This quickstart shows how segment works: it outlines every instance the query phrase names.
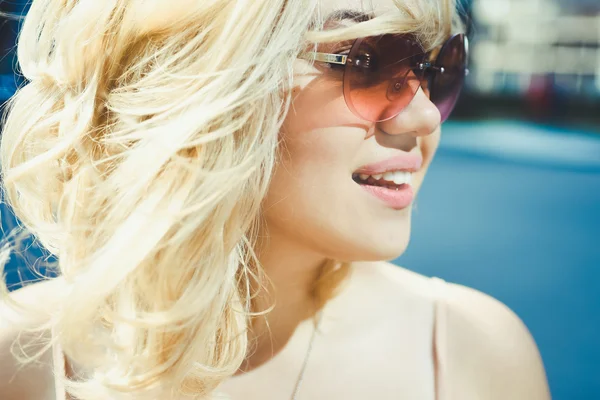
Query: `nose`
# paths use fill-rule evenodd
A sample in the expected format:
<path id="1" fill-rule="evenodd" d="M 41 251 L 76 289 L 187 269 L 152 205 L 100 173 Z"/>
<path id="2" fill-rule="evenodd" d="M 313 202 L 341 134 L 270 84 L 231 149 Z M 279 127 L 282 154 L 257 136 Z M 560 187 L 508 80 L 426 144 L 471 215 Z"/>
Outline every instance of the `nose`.
<path id="1" fill-rule="evenodd" d="M 429 135 L 435 131 L 441 123 L 441 115 L 438 109 L 430 100 L 420 86 L 417 92 L 411 102 L 396 116 L 388 120 L 379 123 L 379 126 L 382 131 L 391 135 L 405 134 L 409 134 L 416 137 Z"/>

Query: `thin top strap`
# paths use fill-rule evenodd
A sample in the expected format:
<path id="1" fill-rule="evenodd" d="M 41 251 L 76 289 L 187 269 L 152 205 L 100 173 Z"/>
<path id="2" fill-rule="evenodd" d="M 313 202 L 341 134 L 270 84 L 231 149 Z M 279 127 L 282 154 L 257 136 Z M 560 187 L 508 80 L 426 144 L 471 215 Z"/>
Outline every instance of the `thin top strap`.
<path id="1" fill-rule="evenodd" d="M 434 310 L 433 350 L 435 370 L 435 400 L 450 400 L 450 394 L 446 386 L 447 382 L 446 355 L 447 345 L 446 341 L 447 337 L 446 324 L 447 311 L 446 296 L 446 282 L 442 279 L 436 277 L 432 277 L 432 288 L 435 301 Z"/>
<path id="2" fill-rule="evenodd" d="M 52 346 L 53 364 L 54 367 L 55 397 L 56 400 L 67 400 L 67 396 L 63 381 L 66 375 L 65 368 L 65 358 L 63 353 L 62 348 L 58 342 L 54 342 Z M 53 338 L 56 337 L 53 330 Z"/>

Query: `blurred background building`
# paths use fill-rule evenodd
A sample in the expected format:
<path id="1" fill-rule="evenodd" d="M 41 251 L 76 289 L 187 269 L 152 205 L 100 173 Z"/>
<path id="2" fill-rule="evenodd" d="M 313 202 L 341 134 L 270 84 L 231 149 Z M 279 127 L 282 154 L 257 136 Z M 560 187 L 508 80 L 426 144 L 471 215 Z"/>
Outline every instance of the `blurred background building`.
<path id="1" fill-rule="evenodd" d="M 468 0 L 462 2 L 470 22 L 471 70 L 465 89 L 452 119 L 445 124 L 439 150 L 416 204 L 412 241 L 406 254 L 395 262 L 413 270 L 476 288 L 497 298 L 514 310 L 530 329 L 541 351 L 554 400 L 600 400 L 600 170 L 600 0 Z M 18 74 L 14 51 L 18 22 L 0 20 L 0 103 L 9 98 L 23 81 Z M 21 280 L 35 278 L 29 267 L 38 265 L 39 249 L 31 242 L 27 251 L 11 260 L 5 278 L 16 288 Z M 0 0 L 0 11 L 22 13 L 26 11 L 24 0 Z M 9 211 L 2 207 L 2 221 L 5 231 L 16 223 Z"/>
<path id="2" fill-rule="evenodd" d="M 596 100 L 600 92 L 600 19 L 597 1 L 584 0 L 574 1 L 538 0 L 479 0 L 474 3 L 472 13 L 477 25 L 477 33 L 474 39 L 473 53 L 474 75 L 471 79 L 469 89 L 480 94 L 495 93 L 531 97 L 535 100 L 546 93 L 567 97 L 578 96 L 590 101 Z"/>
<path id="3" fill-rule="evenodd" d="M 597 0 L 472 0 L 465 3 L 472 17 L 471 32 L 471 59 L 472 73 L 468 80 L 460 114 L 466 117 L 496 117 L 513 116 L 546 122 L 587 124 L 593 131 L 598 121 L 598 106 L 600 99 L 600 4 Z M 476 100 L 479 107 L 471 107 L 469 100 Z"/>

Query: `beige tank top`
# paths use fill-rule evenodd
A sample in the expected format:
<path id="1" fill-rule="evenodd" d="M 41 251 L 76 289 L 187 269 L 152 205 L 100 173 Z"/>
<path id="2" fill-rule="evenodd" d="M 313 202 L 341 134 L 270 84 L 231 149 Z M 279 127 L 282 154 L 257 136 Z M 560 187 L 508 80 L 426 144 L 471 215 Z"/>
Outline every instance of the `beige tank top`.
<path id="1" fill-rule="evenodd" d="M 432 277 L 431 280 L 435 303 L 434 308 L 433 339 L 433 361 L 435 368 L 435 400 L 450 400 L 450 395 L 446 387 L 447 377 L 446 364 L 446 337 L 446 304 L 445 300 L 446 282 L 440 278 Z M 53 355 L 54 373 L 57 378 L 65 376 L 65 370 L 66 360 L 62 352 L 61 346 L 57 344 L 52 347 Z M 69 400 L 61 379 L 55 379 L 55 384 L 56 400 Z"/>

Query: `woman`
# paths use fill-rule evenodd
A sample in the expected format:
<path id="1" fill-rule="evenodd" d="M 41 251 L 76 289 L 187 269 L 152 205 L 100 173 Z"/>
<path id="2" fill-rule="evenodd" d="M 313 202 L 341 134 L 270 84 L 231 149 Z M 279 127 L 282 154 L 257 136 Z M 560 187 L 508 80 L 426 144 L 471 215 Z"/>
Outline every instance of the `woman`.
<path id="1" fill-rule="evenodd" d="M 33 0 L 17 49 L 25 76 L 31 81 L 12 100 L 2 141 L 2 164 L 8 200 L 25 226 L 58 258 L 60 278 L 17 291 L 11 297 L 30 308 L 26 318 L 5 305 L 4 352 L 12 381 L 3 390 L 15 399 L 65 397 L 65 390 L 80 399 L 202 399 L 220 395 L 235 399 L 549 399 L 546 379 L 537 348 L 523 323 L 502 304 L 475 290 L 430 279 L 386 262 L 403 253 L 409 240 L 411 207 L 440 139 L 440 125 L 453 106 L 466 70 L 466 43 L 452 1 L 335 0 L 89 1 Z M 51 368 L 18 367 L 8 348 L 19 332 L 32 329 L 48 341 L 36 341 L 38 354 Z"/>

